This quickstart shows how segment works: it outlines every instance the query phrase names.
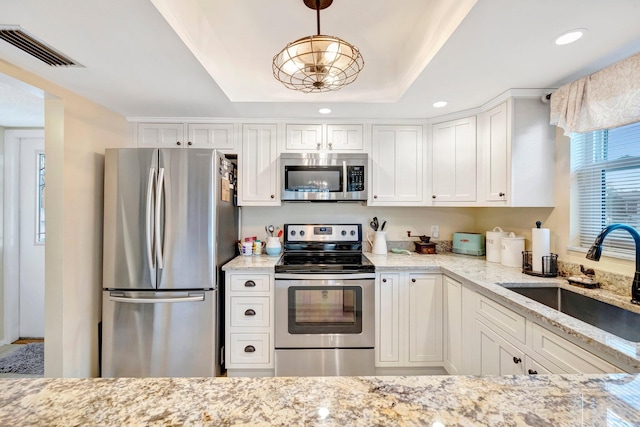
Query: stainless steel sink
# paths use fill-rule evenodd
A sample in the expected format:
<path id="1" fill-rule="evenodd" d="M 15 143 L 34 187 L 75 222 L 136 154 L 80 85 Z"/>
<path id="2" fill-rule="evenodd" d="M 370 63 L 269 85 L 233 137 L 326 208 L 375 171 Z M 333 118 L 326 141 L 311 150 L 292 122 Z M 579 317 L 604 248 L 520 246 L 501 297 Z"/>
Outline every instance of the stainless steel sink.
<path id="1" fill-rule="evenodd" d="M 640 342 L 640 314 L 558 287 L 533 287 L 515 284 L 503 284 L 502 286 L 508 289 L 598 328 L 630 341 L 635 342 Z"/>

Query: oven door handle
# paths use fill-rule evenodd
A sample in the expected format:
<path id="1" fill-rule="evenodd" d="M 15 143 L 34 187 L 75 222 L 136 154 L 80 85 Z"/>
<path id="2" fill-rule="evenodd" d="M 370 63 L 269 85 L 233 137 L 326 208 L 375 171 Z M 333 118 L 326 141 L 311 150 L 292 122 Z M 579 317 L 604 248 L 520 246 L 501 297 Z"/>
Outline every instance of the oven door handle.
<path id="1" fill-rule="evenodd" d="M 275 279 L 306 280 L 354 280 L 371 279 L 375 279 L 375 273 L 364 273 L 342 274 L 319 274 L 315 273 L 311 274 L 283 273 L 275 273 Z"/>

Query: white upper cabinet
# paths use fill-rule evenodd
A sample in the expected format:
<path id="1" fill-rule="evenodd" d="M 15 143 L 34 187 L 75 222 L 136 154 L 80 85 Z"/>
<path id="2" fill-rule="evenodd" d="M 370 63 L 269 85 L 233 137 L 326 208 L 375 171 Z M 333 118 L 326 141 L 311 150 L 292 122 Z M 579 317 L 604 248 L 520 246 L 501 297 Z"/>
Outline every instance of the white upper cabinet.
<path id="1" fill-rule="evenodd" d="M 405 206 L 418 206 L 424 203 L 423 181 L 424 149 L 423 126 L 405 125 L 392 126 L 372 125 L 371 167 L 369 200 L 368 205 Z"/>
<path id="2" fill-rule="evenodd" d="M 196 123 L 192 124 L 178 123 L 138 123 L 137 128 L 137 139 L 138 147 L 153 148 L 165 148 L 182 147 L 187 148 L 191 147 L 196 148 L 213 148 L 225 152 L 236 153 L 236 147 L 234 133 L 234 124 L 230 123 Z"/>
<path id="3" fill-rule="evenodd" d="M 285 146 L 283 151 L 362 151 L 364 147 L 363 134 L 363 125 L 335 124 L 285 124 Z"/>
<path id="4" fill-rule="evenodd" d="M 544 104 L 537 98 L 510 98 L 494 108 L 478 115 L 478 133 L 480 141 L 482 157 L 480 163 L 483 169 L 481 176 L 483 192 L 480 197 L 479 205 L 486 206 L 537 207 L 550 207 L 554 204 L 555 127 L 549 124 L 549 111 L 548 104 Z"/>
<path id="5" fill-rule="evenodd" d="M 235 151 L 234 124 L 209 124 L 203 123 L 201 124 L 188 124 L 188 144 L 193 147 L 202 148 L 213 148 L 222 151 L 231 152 Z"/>
<path id="6" fill-rule="evenodd" d="M 239 158 L 239 185 L 238 204 L 246 206 L 252 205 L 257 206 L 274 206 L 280 204 L 277 182 L 278 173 L 277 144 L 277 126 L 273 124 L 244 124 L 242 130 L 242 149 Z"/>
<path id="7" fill-rule="evenodd" d="M 451 202 L 476 202 L 477 173 L 476 116 L 464 118 L 432 125 L 432 135 L 430 147 L 432 163 L 432 193 L 431 197 L 433 205 L 452 205 Z"/>

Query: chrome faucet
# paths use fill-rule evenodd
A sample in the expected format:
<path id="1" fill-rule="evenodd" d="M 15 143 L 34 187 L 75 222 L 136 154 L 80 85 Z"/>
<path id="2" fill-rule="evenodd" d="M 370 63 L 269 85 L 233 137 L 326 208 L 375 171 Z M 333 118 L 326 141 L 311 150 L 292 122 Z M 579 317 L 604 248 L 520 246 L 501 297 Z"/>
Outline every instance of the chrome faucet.
<path id="1" fill-rule="evenodd" d="M 623 229 L 629 232 L 633 238 L 635 243 L 636 259 L 636 270 L 632 285 L 631 294 L 632 298 L 631 303 L 640 305 L 640 235 L 636 229 L 626 224 L 615 223 L 608 226 L 602 230 L 587 253 L 586 258 L 590 260 L 599 261 L 602 253 L 602 244 L 605 237 L 612 231 L 619 229 Z"/>

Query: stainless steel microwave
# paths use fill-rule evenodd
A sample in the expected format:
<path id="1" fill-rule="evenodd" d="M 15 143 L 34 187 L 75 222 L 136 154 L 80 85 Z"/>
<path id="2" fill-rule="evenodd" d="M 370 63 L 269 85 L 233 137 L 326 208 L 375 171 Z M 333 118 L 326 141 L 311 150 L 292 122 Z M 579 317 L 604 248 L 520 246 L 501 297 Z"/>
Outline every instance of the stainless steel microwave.
<path id="1" fill-rule="evenodd" d="M 281 201 L 290 201 L 329 202 L 348 201 L 367 201 L 367 179 L 368 155 L 359 153 L 284 153 L 280 155 L 281 187 Z"/>

